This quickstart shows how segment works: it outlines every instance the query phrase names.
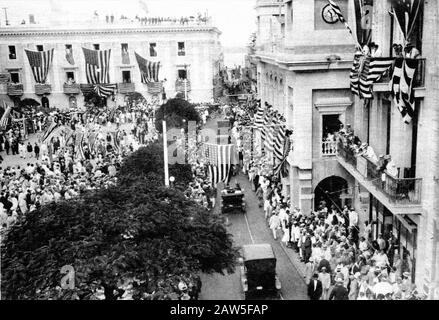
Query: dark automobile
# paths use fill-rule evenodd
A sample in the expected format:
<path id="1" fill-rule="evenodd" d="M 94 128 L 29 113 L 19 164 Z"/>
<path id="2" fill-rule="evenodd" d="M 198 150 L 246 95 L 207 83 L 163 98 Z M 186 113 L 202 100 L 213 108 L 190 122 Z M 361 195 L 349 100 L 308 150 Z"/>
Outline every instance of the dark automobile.
<path id="1" fill-rule="evenodd" d="M 241 271 L 241 281 L 243 289 L 245 295 L 245 299 L 272 297 L 279 297 L 280 295 L 281 284 L 276 273 L 276 258 L 272 246 L 269 244 L 254 244 L 250 245 L 243 245 L 242 250 L 243 255 L 240 259 Z"/>
<path id="2" fill-rule="evenodd" d="M 221 212 L 224 213 L 233 212 L 237 211 L 246 212 L 246 206 L 244 194 L 242 190 L 237 188 L 233 189 L 227 188 L 221 192 Z"/>

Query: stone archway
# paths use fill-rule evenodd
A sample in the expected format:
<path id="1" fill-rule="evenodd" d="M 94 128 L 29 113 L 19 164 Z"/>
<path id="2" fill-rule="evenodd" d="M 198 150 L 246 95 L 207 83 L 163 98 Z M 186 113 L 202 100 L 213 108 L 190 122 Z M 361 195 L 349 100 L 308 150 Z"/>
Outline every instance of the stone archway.
<path id="1" fill-rule="evenodd" d="M 317 209 L 321 201 L 325 201 L 328 207 L 331 207 L 331 205 L 335 205 L 338 209 L 342 209 L 344 205 L 352 205 L 349 200 L 342 196 L 349 193 L 349 185 L 347 181 L 343 178 L 338 176 L 331 176 L 322 180 L 316 187 L 314 191 L 314 208 Z"/>

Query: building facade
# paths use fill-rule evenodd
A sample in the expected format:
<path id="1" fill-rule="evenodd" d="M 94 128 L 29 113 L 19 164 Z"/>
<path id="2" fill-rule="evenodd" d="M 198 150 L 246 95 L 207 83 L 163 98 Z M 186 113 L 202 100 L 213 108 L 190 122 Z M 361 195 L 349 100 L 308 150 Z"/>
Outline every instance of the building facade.
<path id="1" fill-rule="evenodd" d="M 438 144 L 439 115 L 437 109 L 439 94 L 438 75 L 438 38 L 430 35 L 438 34 L 438 2 L 424 1 L 414 25 L 414 30 L 409 40 L 420 52 L 413 83 L 415 102 L 414 116 L 410 123 L 404 123 L 403 118 L 394 101 L 389 85 L 390 77 L 384 77 L 373 85 L 373 99 L 361 99 L 350 91 L 350 73 L 355 52 L 354 42 L 343 24 L 333 22 L 325 0 L 291 1 L 259 0 L 256 6 L 258 20 L 257 51 L 251 58 L 257 69 L 258 92 L 263 104 L 267 102 L 284 114 L 288 125 L 293 131 L 293 150 L 289 155 L 290 177 L 283 182 L 293 202 L 306 213 L 315 208 L 321 199 L 338 207 L 353 206 L 360 216 L 361 232 L 365 221 L 372 222 L 374 238 L 392 231 L 396 238 L 405 270 L 410 273 L 419 291 L 426 293 L 430 298 L 438 298 L 439 279 L 438 216 L 439 151 Z M 395 55 L 392 44 L 404 44 L 404 40 L 395 17 L 391 13 L 391 1 L 373 1 L 373 8 L 370 13 L 371 41 L 378 44 L 381 58 Z M 376 164 L 363 156 L 352 156 L 327 137 L 337 132 L 341 125 L 349 125 L 361 141 L 369 144 L 377 155 L 390 155 L 397 169 L 397 176 L 378 173 Z M 349 25 L 355 27 L 355 9 L 353 0 L 336 0 Z"/>
<path id="2" fill-rule="evenodd" d="M 47 91 L 51 107 L 66 108 L 75 104 L 81 105 L 84 99 L 78 85 L 87 83 L 85 67 L 85 59 L 82 48 L 105 50 L 111 49 L 109 68 L 110 83 L 117 84 L 115 101 L 120 104 L 128 92 L 138 92 L 147 98 L 162 95 L 147 89 L 147 85 L 141 82 L 141 76 L 134 52 L 152 62 L 160 62 L 159 80 L 168 98 L 173 97 L 179 92 L 193 102 L 210 102 L 213 97 L 214 83 L 222 63 L 222 47 L 219 39 L 220 31 L 209 22 L 197 23 L 168 23 L 149 25 L 144 25 L 139 22 L 109 24 L 109 23 L 90 22 L 79 25 L 70 25 L 46 27 L 38 25 L 3 26 L 0 30 L 0 71 L 3 80 L 0 86 L 0 96 L 6 100 L 16 97 L 41 100 L 41 90 L 35 87 L 35 82 L 25 49 L 39 51 L 54 49 L 53 62 L 46 82 L 51 87 Z M 73 79 L 75 84 L 69 86 Z"/>

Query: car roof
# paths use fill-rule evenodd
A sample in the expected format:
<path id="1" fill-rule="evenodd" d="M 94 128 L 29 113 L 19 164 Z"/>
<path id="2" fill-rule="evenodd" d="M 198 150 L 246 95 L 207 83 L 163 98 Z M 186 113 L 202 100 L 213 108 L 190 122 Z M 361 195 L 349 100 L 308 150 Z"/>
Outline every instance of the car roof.
<path id="1" fill-rule="evenodd" d="M 253 244 L 251 245 L 244 245 L 242 248 L 243 253 L 243 257 L 245 261 L 257 260 L 270 259 L 275 259 L 275 257 L 273 249 L 271 245 L 269 244 Z"/>

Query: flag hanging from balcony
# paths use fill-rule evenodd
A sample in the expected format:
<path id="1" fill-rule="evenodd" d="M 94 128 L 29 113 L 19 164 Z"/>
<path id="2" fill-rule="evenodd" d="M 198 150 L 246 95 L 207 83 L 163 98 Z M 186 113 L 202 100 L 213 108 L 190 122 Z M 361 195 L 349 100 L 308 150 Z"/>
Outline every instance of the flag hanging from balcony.
<path id="1" fill-rule="evenodd" d="M 403 118 L 405 123 L 409 124 L 413 118 L 414 112 L 414 105 L 415 101 L 414 97 L 413 82 L 417 67 L 418 63 L 417 59 L 412 59 L 396 58 L 395 65 L 393 75 L 390 83 L 390 87 L 392 95 L 394 99 L 395 104 L 400 112 Z"/>
<path id="2" fill-rule="evenodd" d="M 90 84 L 106 84 L 110 83 L 109 71 L 110 63 L 111 49 L 105 50 L 93 50 L 85 48 L 82 48 L 84 53 L 85 61 L 86 74 L 87 82 Z"/>
<path id="3" fill-rule="evenodd" d="M 261 137 L 265 142 L 268 126 L 271 120 L 272 106 L 268 104 L 266 104 L 265 112 L 264 113 L 263 124 L 261 132 Z"/>
<path id="4" fill-rule="evenodd" d="M 359 84 L 360 98 L 367 99 L 373 99 L 373 84 L 380 80 L 389 70 L 392 66 L 395 60 L 394 58 L 365 58 L 359 79 Z"/>
<path id="5" fill-rule="evenodd" d="M 152 62 L 142 57 L 138 54 L 135 52 L 136 59 L 138 63 L 141 75 L 141 82 L 147 84 L 151 82 L 159 82 L 159 76 L 160 66 L 161 66 L 160 62 Z"/>
<path id="6" fill-rule="evenodd" d="M 33 51 L 25 49 L 26 54 L 28 58 L 31 69 L 36 83 L 43 84 L 46 82 L 48 73 L 50 69 L 53 59 L 54 50 L 53 48 L 46 51 Z"/>
<path id="7" fill-rule="evenodd" d="M 115 84 L 94 84 L 93 87 L 94 91 L 101 97 L 107 98 L 113 95 L 115 92 L 117 88 L 117 85 Z"/>
<path id="8" fill-rule="evenodd" d="M 13 108 L 9 105 L 7 105 L 5 101 L 2 102 L 3 106 L 4 112 L 0 120 L 0 130 L 5 130 L 7 126 L 12 109 Z"/>

